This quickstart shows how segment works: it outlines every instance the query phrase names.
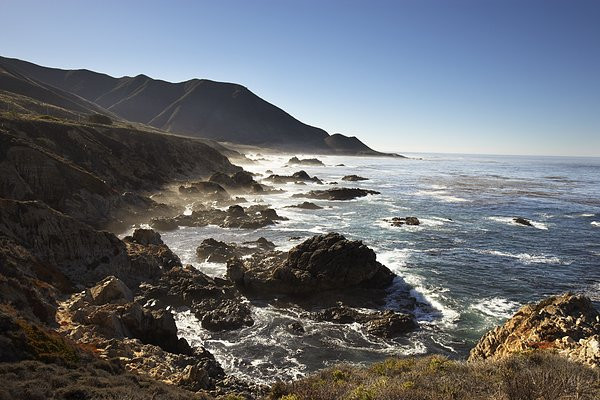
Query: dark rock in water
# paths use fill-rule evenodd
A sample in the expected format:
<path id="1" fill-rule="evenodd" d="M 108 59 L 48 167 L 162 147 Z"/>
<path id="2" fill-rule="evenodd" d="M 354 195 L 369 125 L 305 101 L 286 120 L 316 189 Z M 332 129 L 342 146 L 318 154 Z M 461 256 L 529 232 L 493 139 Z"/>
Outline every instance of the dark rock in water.
<path id="1" fill-rule="evenodd" d="M 194 210 L 191 215 L 181 215 L 171 218 L 154 218 L 150 220 L 150 226 L 155 229 L 160 230 L 173 230 L 180 226 L 200 227 L 210 225 L 215 225 L 226 228 L 256 229 L 275 224 L 275 221 L 287 219 L 278 215 L 275 210 L 263 205 L 254 205 L 245 209 L 237 204 L 229 207 L 227 211 L 216 209 L 212 209 Z"/>
<path id="2" fill-rule="evenodd" d="M 286 206 L 288 208 L 296 208 L 314 210 L 321 209 L 324 207 L 321 207 L 311 202 L 305 202 L 296 205 Z"/>
<path id="3" fill-rule="evenodd" d="M 253 177 L 253 174 L 247 171 L 237 171 L 231 178 L 234 183 L 239 187 L 250 187 L 255 184 L 256 184 L 256 182 Z"/>
<path id="4" fill-rule="evenodd" d="M 305 171 L 301 170 L 289 176 L 283 175 L 271 175 L 264 180 L 279 184 L 284 184 L 289 182 L 293 182 L 299 184 L 299 183 L 312 182 L 319 184 L 323 184 L 321 180 L 315 176 L 316 177 L 310 177 Z"/>
<path id="5" fill-rule="evenodd" d="M 342 178 L 343 181 L 361 181 L 368 180 L 368 178 L 366 178 L 356 175 L 347 175 Z"/>
<path id="6" fill-rule="evenodd" d="M 336 167 L 343 167 L 346 165 L 344 164 L 337 164 Z"/>
<path id="7" fill-rule="evenodd" d="M 257 248 L 264 250 L 272 250 L 276 247 L 274 243 L 270 241 L 263 237 L 261 237 L 255 241 L 251 241 L 243 242 L 243 244 L 253 244 L 257 246 Z"/>
<path id="8" fill-rule="evenodd" d="M 269 253 L 260 257 L 254 257 L 248 260 L 233 260 L 228 263 L 227 274 L 230 279 L 242 288 L 259 293 L 303 294 L 316 293 L 328 290 L 339 290 L 353 287 L 382 288 L 390 285 L 395 275 L 386 267 L 376 261 L 375 253 L 360 241 L 351 241 L 336 233 L 314 236 L 293 248 L 287 253 Z"/>
<path id="9" fill-rule="evenodd" d="M 233 330 L 241 328 L 245 326 L 251 326 L 255 323 L 252 318 L 250 309 L 245 304 L 241 304 L 238 300 L 227 300 L 219 304 L 219 308 L 203 313 L 201 321 L 202 327 L 209 330 L 214 331 Z"/>
<path id="10" fill-rule="evenodd" d="M 414 217 L 410 216 L 408 217 L 402 217 L 404 218 L 396 217 L 392 218 L 390 222 L 392 226 L 413 225 L 413 226 L 420 225 L 420 222 L 417 217 Z M 387 222 L 389 221 L 387 220 L 383 220 Z"/>
<path id="11" fill-rule="evenodd" d="M 356 198 L 363 197 L 372 194 L 370 195 L 380 194 L 380 192 L 375 191 L 356 188 L 332 188 L 334 189 L 322 190 L 317 190 L 311 191 L 305 194 L 296 194 L 292 197 L 303 197 L 326 200 L 350 200 Z"/>
<path id="12" fill-rule="evenodd" d="M 229 258 L 236 257 L 246 254 L 244 251 L 245 248 L 240 248 L 234 245 L 229 245 L 224 242 L 210 238 L 202 241 L 202 243 L 196 249 L 196 255 L 200 261 L 204 261 L 222 263 L 226 262 Z"/>
<path id="13" fill-rule="evenodd" d="M 338 185 L 338 182 L 332 181 L 334 182 L 330 182 L 327 184 L 332 185 Z"/>
<path id="14" fill-rule="evenodd" d="M 140 299 L 147 302 L 155 302 L 176 307 L 188 307 L 202 323 L 203 327 L 212 330 L 230 330 L 252 325 L 253 321 L 249 307 L 230 281 L 218 278 L 211 278 L 191 266 L 175 268 L 167 272 L 156 283 L 146 283 L 140 286 L 141 294 Z"/>
<path id="15" fill-rule="evenodd" d="M 528 220 L 524 218 L 520 217 L 514 217 L 513 220 L 515 223 L 520 224 L 526 226 L 533 226 L 531 222 Z"/>
<path id="16" fill-rule="evenodd" d="M 367 332 L 375 336 L 387 338 L 392 338 L 414 330 L 418 328 L 418 324 L 413 317 L 407 314 L 397 313 L 390 310 L 386 310 L 370 320 L 366 325 Z"/>
<path id="17" fill-rule="evenodd" d="M 305 333 L 305 329 L 304 328 L 300 322 L 295 321 L 287 325 L 288 330 L 296 334 L 303 334 Z"/>
<path id="18" fill-rule="evenodd" d="M 265 174 L 273 174 L 273 171 L 271 170 L 267 170 L 266 169 Z"/>
<path id="19" fill-rule="evenodd" d="M 198 259 L 201 261 L 215 262 L 220 263 L 227 262 L 228 259 L 237 257 L 239 258 L 261 251 L 266 251 L 274 249 L 276 245 L 262 237 L 257 240 L 250 242 L 244 242 L 244 244 L 251 244 L 256 246 L 254 247 L 246 247 L 231 243 L 230 244 L 210 238 L 206 239 L 197 247 L 196 252 Z"/>
<path id="20" fill-rule="evenodd" d="M 318 166 L 325 166 L 325 164 L 321 161 L 316 158 L 308 159 L 300 159 L 297 157 L 293 157 L 288 161 L 287 165 L 297 165 Z"/>
<path id="21" fill-rule="evenodd" d="M 387 338 L 392 338 L 414 330 L 418 328 L 418 324 L 412 315 L 395 312 L 391 310 L 367 312 L 361 311 L 345 306 L 337 306 L 324 309 L 312 314 L 312 317 L 318 321 L 324 321 L 342 324 L 359 323 L 363 324 L 367 332 L 375 336 Z"/>

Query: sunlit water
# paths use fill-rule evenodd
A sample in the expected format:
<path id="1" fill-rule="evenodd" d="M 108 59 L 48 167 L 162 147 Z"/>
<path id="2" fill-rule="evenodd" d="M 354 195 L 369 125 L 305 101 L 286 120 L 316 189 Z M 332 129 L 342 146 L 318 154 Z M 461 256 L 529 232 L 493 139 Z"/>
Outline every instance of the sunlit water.
<path id="1" fill-rule="evenodd" d="M 183 259 L 210 275 L 219 276 L 225 273 L 225 264 L 199 263 L 195 258 L 195 249 L 203 239 L 210 237 L 231 242 L 242 242 L 264 236 L 285 250 L 300 242 L 289 237 L 301 236 L 302 240 L 316 234 L 334 231 L 364 242 L 376 251 L 378 260 L 394 271 L 413 287 L 412 295 L 431 307 L 420 307 L 415 311 L 422 327 L 419 331 L 395 340 L 382 340 L 364 334 L 359 326 L 312 322 L 302 316 L 302 310 L 277 308 L 252 303 L 255 325 L 235 332 L 212 333 L 203 329 L 191 313 L 182 310 L 175 315 L 180 333 L 194 345 L 202 345 L 212 351 L 228 372 L 265 382 L 296 377 L 338 362 L 367 363 L 395 355 L 435 352 L 463 359 L 484 332 L 507 318 L 522 304 L 565 291 L 584 292 L 600 302 L 600 159 L 424 155 L 419 159 L 320 157 L 327 167 L 283 167 L 288 157 L 267 156 L 266 161 L 244 166 L 247 170 L 264 174 L 266 170 L 289 175 L 301 168 L 327 182 L 338 181 L 340 186 L 359 187 L 376 190 L 382 194 L 346 202 L 313 201 L 325 208 L 317 211 L 283 208 L 306 200 L 290 197 L 295 193 L 332 187 L 328 185 L 281 185 L 286 193 L 263 196 L 245 196 L 248 200 L 270 204 L 289 220 L 270 227 L 254 231 L 210 227 L 186 228 L 163 234 L 163 239 Z M 421 226 L 390 227 L 383 218 L 417 216 L 422 222 Z M 302 322 L 307 333 L 299 336 L 288 331 L 287 324 L 298 320 Z M 354 173 L 370 179 L 362 182 L 343 182 L 340 177 Z M 517 215 L 532 220 L 533 227 L 520 226 L 511 220 Z"/>

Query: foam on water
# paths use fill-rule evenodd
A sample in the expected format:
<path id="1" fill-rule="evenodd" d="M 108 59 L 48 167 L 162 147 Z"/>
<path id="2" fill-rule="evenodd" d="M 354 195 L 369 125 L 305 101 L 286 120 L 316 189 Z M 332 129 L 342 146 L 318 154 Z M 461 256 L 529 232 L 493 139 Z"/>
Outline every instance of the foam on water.
<path id="1" fill-rule="evenodd" d="M 593 226 L 598 227 L 600 227 L 600 221 L 592 221 L 590 224 Z"/>
<path id="2" fill-rule="evenodd" d="M 569 265 L 570 262 L 561 261 L 561 259 L 555 256 L 544 255 L 542 254 L 537 255 L 525 253 L 515 254 L 494 250 L 488 250 L 470 249 L 474 252 L 481 254 L 485 254 L 497 256 L 510 258 L 514 258 L 519 260 L 525 264 L 537 263 L 546 264 L 558 264 Z"/>
<path id="3" fill-rule="evenodd" d="M 493 216 L 491 216 L 487 218 L 493 221 L 511 225 L 513 225 L 526 228 L 527 226 L 518 223 L 514 221 L 514 217 Z M 537 229 L 544 230 L 548 230 L 548 226 L 545 223 L 538 221 L 529 220 L 533 227 Z"/>
<path id="4" fill-rule="evenodd" d="M 497 297 L 490 297 L 482 300 L 470 306 L 471 308 L 476 310 L 484 314 L 484 315 L 493 317 L 499 319 L 505 319 L 511 317 L 518 308 L 519 307 L 519 303 L 503 298 Z"/>
<path id="5" fill-rule="evenodd" d="M 421 196 L 428 196 L 436 198 L 445 202 L 454 203 L 465 202 L 469 202 L 469 200 L 464 198 L 453 195 L 451 195 L 446 192 L 442 190 L 421 190 L 415 192 L 414 195 Z"/>

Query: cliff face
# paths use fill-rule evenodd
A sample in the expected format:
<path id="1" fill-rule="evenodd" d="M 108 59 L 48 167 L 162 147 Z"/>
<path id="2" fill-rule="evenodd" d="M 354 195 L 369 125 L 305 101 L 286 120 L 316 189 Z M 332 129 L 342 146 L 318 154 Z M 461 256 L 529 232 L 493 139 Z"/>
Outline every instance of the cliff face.
<path id="1" fill-rule="evenodd" d="M 584 296 L 567 293 L 560 296 L 551 297 L 536 304 L 530 304 L 523 307 L 511 318 L 504 325 L 497 327 L 482 337 L 470 354 L 469 360 L 490 359 L 501 359 L 511 354 L 538 350 L 552 350 L 573 360 L 585 363 L 592 366 L 600 366 L 600 314 L 593 306 L 590 300 Z"/>
<path id="2" fill-rule="evenodd" d="M 227 158 L 209 146 L 196 140 L 125 128 L 34 119 L 0 118 L 0 197 L 22 200 L 41 200 L 52 207 L 99 227 L 111 220 L 111 213 L 121 209 L 146 210 L 153 208 L 152 201 L 127 192 L 132 191 L 154 190 L 171 181 L 191 177 L 206 177 L 218 171 L 234 173 L 240 169 L 231 164 Z"/>

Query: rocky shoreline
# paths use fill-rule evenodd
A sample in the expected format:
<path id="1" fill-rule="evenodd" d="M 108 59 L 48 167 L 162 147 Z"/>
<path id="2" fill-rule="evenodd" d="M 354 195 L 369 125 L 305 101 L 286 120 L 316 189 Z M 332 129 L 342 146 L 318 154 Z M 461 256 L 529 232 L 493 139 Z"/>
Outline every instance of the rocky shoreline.
<path id="1" fill-rule="evenodd" d="M 247 205 L 243 195 L 278 192 L 271 184 L 322 184 L 322 180 L 301 170 L 289 175 L 271 175 L 261 179 L 233 165 L 224 156 L 208 146 L 184 138 L 168 139 L 147 132 L 50 122 L 7 120 L 2 135 L 0 194 L 0 363 L 46 363 L 61 368 L 78 368 L 97 375 L 87 364 L 102 363 L 114 375 L 127 374 L 181 391 L 163 398 L 191 395 L 201 398 L 274 398 L 299 399 L 292 390 L 277 396 L 276 385 L 271 388 L 228 375 L 207 348 L 191 345 L 179 335 L 172 310 L 189 310 L 209 332 L 227 332 L 254 326 L 253 301 L 298 309 L 308 319 L 339 324 L 356 324 L 362 334 L 387 339 L 405 335 L 420 329 L 409 287 L 403 292 L 389 290 L 397 276 L 377 259 L 375 252 L 363 243 L 333 232 L 307 238 L 286 252 L 260 236 L 260 229 L 286 220 L 265 203 Z M 588 298 L 575 294 L 565 294 L 523 307 L 503 325 L 487 333 L 471 351 L 469 363 L 500 362 L 517 354 L 551 352 L 594 369 L 600 368 L 600 315 Z M 199 237 L 196 255 L 200 261 L 227 263 L 226 277 L 211 277 L 186 264 L 164 243 L 159 232 L 208 225 L 257 231 L 256 242 L 230 243 Z M 333 202 L 378 195 L 379 191 L 345 187 L 310 191 L 293 196 Z M 153 228 L 138 228 L 122 239 L 101 228 L 147 223 Z M 395 227 L 421 224 L 416 217 L 397 217 L 387 222 Z M 297 336 L 305 334 L 300 319 L 287 327 Z M 292 158 L 290 164 L 321 165 L 320 160 Z M 122 146 L 138 147 L 136 155 L 123 160 Z M 323 207 L 306 201 L 292 207 L 315 211 Z M 355 183 L 367 179 L 352 174 L 342 180 Z M 396 308 L 386 306 L 393 295 Z"/>

